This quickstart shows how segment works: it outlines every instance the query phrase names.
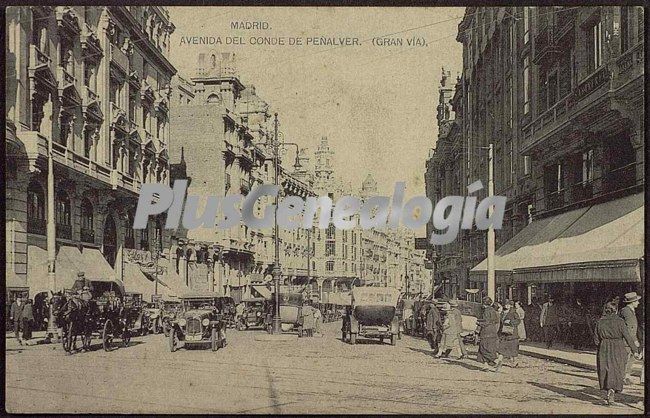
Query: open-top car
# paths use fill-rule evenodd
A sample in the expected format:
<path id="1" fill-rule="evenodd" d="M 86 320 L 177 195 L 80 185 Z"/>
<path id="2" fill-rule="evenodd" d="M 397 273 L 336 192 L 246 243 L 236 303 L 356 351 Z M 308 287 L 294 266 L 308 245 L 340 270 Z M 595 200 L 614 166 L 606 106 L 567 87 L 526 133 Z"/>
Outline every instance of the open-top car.
<path id="1" fill-rule="evenodd" d="M 356 287 L 351 291 L 352 296 L 351 305 L 346 316 L 343 321 L 342 336 L 343 341 L 349 340 L 350 344 L 355 344 L 358 336 L 369 338 L 378 338 L 382 343 L 385 338 L 390 339 L 391 345 L 395 345 L 399 334 L 399 319 L 397 315 L 397 306 L 399 295 L 399 291 L 393 288 L 367 287 Z"/>
<path id="2" fill-rule="evenodd" d="M 201 345 L 209 345 L 213 351 L 226 346 L 226 325 L 219 307 L 218 299 L 221 295 L 211 292 L 202 292 L 200 293 L 192 293 L 181 296 L 181 308 L 175 319 L 171 320 L 168 339 L 170 351 L 173 352 L 183 344 L 184 346 Z"/>
<path id="3" fill-rule="evenodd" d="M 244 309 L 239 319 L 238 329 L 241 330 L 248 329 L 252 327 L 265 327 L 265 319 L 268 309 L 268 301 L 263 298 L 252 298 L 250 299 L 245 299 L 240 302 L 244 304 Z"/>
<path id="4" fill-rule="evenodd" d="M 301 293 L 284 293 L 280 292 L 280 302 L 279 311 L 283 332 L 288 332 L 293 330 L 297 331 L 299 337 L 303 337 L 303 317 L 304 295 Z M 272 303 L 267 311 L 265 324 L 269 333 L 271 332 L 273 320 L 273 304 Z M 274 293 L 271 300 L 274 300 L 275 295 Z"/>

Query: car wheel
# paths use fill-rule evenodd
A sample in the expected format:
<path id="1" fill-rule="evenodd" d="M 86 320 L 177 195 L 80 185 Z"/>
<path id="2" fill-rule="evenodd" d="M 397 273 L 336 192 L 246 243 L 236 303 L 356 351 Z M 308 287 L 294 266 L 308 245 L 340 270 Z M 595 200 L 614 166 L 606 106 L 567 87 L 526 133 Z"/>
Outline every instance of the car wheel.
<path id="1" fill-rule="evenodd" d="M 168 336 L 169 342 L 169 346 L 170 352 L 175 352 L 177 348 L 176 334 L 176 330 L 175 329 L 171 329 L 169 333 L 169 338 Z"/>
<path id="2" fill-rule="evenodd" d="M 357 334 L 355 333 L 350 333 L 350 343 L 351 345 L 355 345 L 356 344 Z"/>
<path id="3" fill-rule="evenodd" d="M 211 331 L 211 347 L 212 351 L 217 351 L 218 347 L 217 332 L 216 327 L 213 327 Z"/>

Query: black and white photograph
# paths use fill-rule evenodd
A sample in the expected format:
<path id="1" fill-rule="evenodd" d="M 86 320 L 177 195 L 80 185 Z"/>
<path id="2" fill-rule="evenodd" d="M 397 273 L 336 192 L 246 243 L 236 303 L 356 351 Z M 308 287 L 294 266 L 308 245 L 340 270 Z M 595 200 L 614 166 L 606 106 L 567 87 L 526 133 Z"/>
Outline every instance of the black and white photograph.
<path id="1" fill-rule="evenodd" d="M 645 87 L 645 22 L 643 5 L 479 5 L 394 7 L 172 5 L 43 5 L 4 5 L 5 122 L 4 159 L 5 274 L 4 409 L 9 414 L 447 414 L 645 414 L 645 408 Z"/>

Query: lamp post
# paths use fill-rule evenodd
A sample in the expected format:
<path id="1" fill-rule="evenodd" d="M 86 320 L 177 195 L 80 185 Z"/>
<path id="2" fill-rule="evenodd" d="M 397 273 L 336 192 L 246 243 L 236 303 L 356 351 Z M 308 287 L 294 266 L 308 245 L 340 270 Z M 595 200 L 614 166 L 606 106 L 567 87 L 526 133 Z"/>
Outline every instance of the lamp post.
<path id="1" fill-rule="evenodd" d="M 275 307 L 272 322 L 272 333 L 277 334 L 281 333 L 280 302 L 280 284 L 281 274 L 280 257 L 279 234 L 279 229 L 277 219 L 277 212 L 279 201 L 279 193 L 275 195 L 274 224 L 274 263 L 272 273 L 274 281 Z M 274 169 L 274 185 L 279 186 L 279 174 L 280 170 L 279 153 L 280 146 L 295 146 L 298 150 L 298 144 L 289 142 L 280 141 L 280 137 L 282 133 L 278 131 L 278 115 L 276 111 L 274 115 L 274 135 L 273 140 L 269 143 L 265 143 L 265 145 L 270 145 L 273 151 Z M 298 157 L 297 151 L 295 166 L 297 168 L 301 167 Z"/>
<path id="2" fill-rule="evenodd" d="M 56 280 L 56 270 L 55 266 L 56 248 L 56 243 L 55 204 L 55 188 L 54 173 L 53 150 L 53 137 L 51 131 L 48 136 L 47 183 L 47 252 L 48 278 L 48 284 L 53 295 L 57 291 Z M 56 338 L 58 333 L 57 328 L 54 322 L 54 316 L 52 304 L 50 302 L 50 307 L 47 334 L 47 339 Z"/>

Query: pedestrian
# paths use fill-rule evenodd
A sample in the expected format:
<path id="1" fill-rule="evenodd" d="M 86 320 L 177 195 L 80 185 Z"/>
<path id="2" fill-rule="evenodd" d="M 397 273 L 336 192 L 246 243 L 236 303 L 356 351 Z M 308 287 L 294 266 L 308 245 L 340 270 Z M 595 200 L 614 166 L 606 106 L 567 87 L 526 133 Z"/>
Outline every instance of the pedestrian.
<path id="1" fill-rule="evenodd" d="M 452 350 L 459 347 L 458 340 L 460 332 L 456 317 L 453 313 L 450 304 L 445 302 L 441 305 L 441 310 L 444 314 L 444 318 L 442 322 L 442 335 L 438 352 L 436 356 L 437 358 L 448 357 Z M 462 353 L 459 349 L 459 358 L 462 358 Z"/>
<path id="2" fill-rule="evenodd" d="M 314 306 L 315 331 L 315 333 L 319 334 L 320 335 L 321 334 L 322 316 L 320 309 Z"/>
<path id="3" fill-rule="evenodd" d="M 482 316 L 476 321 L 479 327 L 477 330 L 479 337 L 479 348 L 477 357 L 477 361 L 493 366 L 493 371 L 497 371 L 504 358 L 498 352 L 499 341 L 498 338 L 498 332 L 500 320 L 498 314 L 494 308 L 492 299 L 489 297 L 484 297 L 482 301 Z"/>
<path id="4" fill-rule="evenodd" d="M 583 304 L 580 298 L 577 298 L 572 310 L 570 331 L 569 333 L 571 340 L 574 349 L 579 350 L 584 349 L 589 343 L 591 332 L 589 326 L 588 312 L 586 308 Z"/>
<path id="5" fill-rule="evenodd" d="M 458 359 L 462 359 L 467 357 L 467 353 L 466 349 L 464 345 L 463 339 L 461 334 L 463 330 L 462 321 L 462 314 L 459 308 L 459 304 L 458 300 L 454 299 L 449 302 L 451 307 L 451 311 L 455 318 L 456 322 L 458 325 L 458 339 L 457 339 L 461 355 Z"/>
<path id="6" fill-rule="evenodd" d="M 541 306 L 537 298 L 533 297 L 530 304 L 527 306 L 525 320 L 525 326 L 528 333 L 528 337 L 531 341 L 538 342 L 543 340 L 541 333 L 540 318 L 541 310 Z"/>
<path id="7" fill-rule="evenodd" d="M 512 301 L 506 300 L 503 306 L 503 312 L 501 313 L 499 333 L 499 346 L 498 353 L 508 360 L 514 367 L 518 366 L 517 358 L 519 350 L 519 344 L 518 325 L 522 322 L 513 305 Z"/>
<path id="8" fill-rule="evenodd" d="M 625 373 L 625 369 L 628 353 L 626 346 L 640 358 L 639 343 L 630 334 L 629 330 L 624 321 L 618 314 L 618 310 L 616 305 L 610 301 L 605 306 L 603 310 L 603 315 L 599 320 L 596 325 L 594 340 L 598 348 L 597 355 L 597 367 L 600 389 L 606 391 L 606 400 L 608 405 L 613 405 L 615 401 L 615 393 L 620 393 L 623 389 Z"/>
<path id="9" fill-rule="evenodd" d="M 243 315 L 245 308 L 245 304 L 244 302 L 240 302 L 240 303 L 236 305 L 235 312 L 235 322 L 236 324 L 240 324 L 243 320 Z"/>
<path id="10" fill-rule="evenodd" d="M 517 327 L 518 337 L 519 335 L 519 341 L 523 342 L 527 339 L 526 328 L 525 322 L 526 314 L 525 310 L 524 310 L 520 301 L 515 301 L 515 311 L 519 317 L 520 321 Z"/>
<path id="11" fill-rule="evenodd" d="M 556 305 L 553 297 L 549 296 L 548 300 L 542 307 L 540 318 L 540 326 L 542 330 L 547 349 L 551 348 L 553 343 L 557 336 L 559 322 L 559 318 Z"/>
<path id="12" fill-rule="evenodd" d="M 17 295 L 16 298 L 12 304 L 10 310 L 10 318 L 13 322 L 15 339 L 16 338 L 21 346 L 22 345 L 22 341 L 20 337 L 20 332 L 22 324 L 22 314 L 23 306 L 22 297 L 19 295 Z"/>
<path id="13" fill-rule="evenodd" d="M 638 323 L 635 310 L 639 306 L 641 297 L 635 292 L 625 293 L 623 302 L 625 305 L 620 311 L 620 315 L 624 321 L 630 335 L 634 340 L 637 347 L 639 347 L 639 343 L 637 337 L 638 327 Z M 634 357 L 632 350 L 627 349 L 628 356 L 625 369 L 625 384 L 631 384 L 631 375 Z"/>
<path id="14" fill-rule="evenodd" d="M 23 339 L 25 342 L 29 341 L 32 337 L 32 329 L 34 321 L 33 308 L 33 303 L 31 299 L 27 299 L 23 307 L 22 311 L 23 333 Z"/>
<path id="15" fill-rule="evenodd" d="M 436 355 L 439 349 L 439 338 L 440 330 L 442 327 L 441 316 L 435 304 L 430 303 L 427 308 L 425 325 L 426 333 L 426 337 L 433 351 L 433 354 Z"/>

